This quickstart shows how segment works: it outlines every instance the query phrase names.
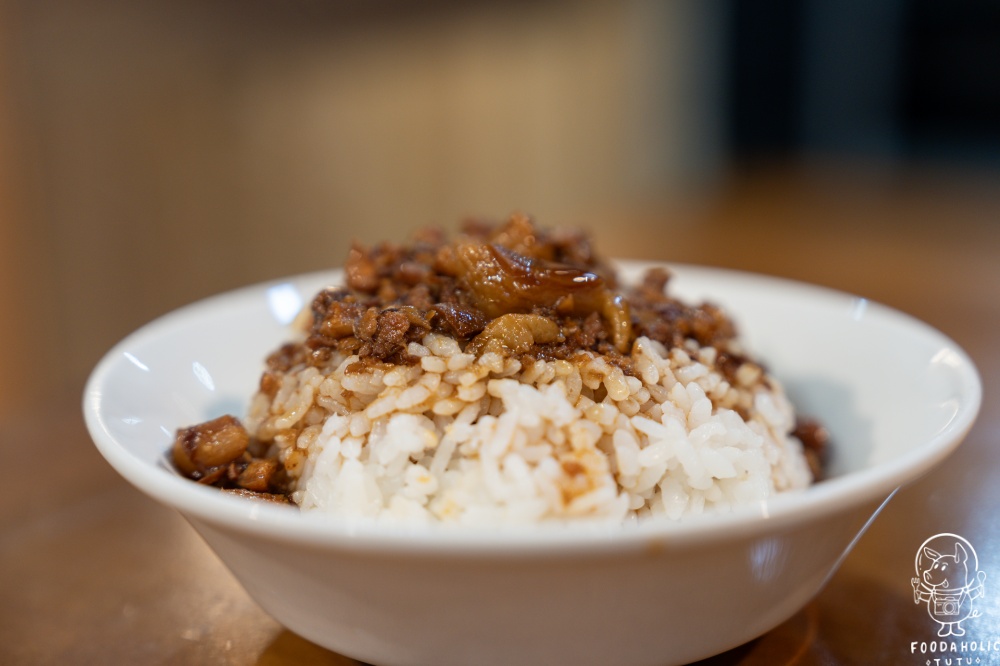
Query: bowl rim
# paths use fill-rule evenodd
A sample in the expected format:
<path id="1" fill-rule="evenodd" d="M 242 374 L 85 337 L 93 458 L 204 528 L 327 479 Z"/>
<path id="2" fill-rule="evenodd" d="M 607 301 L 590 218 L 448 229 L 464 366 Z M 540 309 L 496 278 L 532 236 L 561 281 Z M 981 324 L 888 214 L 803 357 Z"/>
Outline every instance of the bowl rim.
<path id="1" fill-rule="evenodd" d="M 974 423 L 982 402 L 982 385 L 977 369 L 968 354 L 947 335 L 918 319 L 892 307 L 867 299 L 867 307 L 938 342 L 953 352 L 963 402 L 946 426 L 908 451 L 878 465 L 829 478 L 804 489 L 780 493 L 758 503 L 736 507 L 729 513 L 692 516 L 677 522 L 649 520 L 633 525 L 601 523 L 550 523 L 523 525 L 456 526 L 443 524 L 403 525 L 298 512 L 295 508 L 231 496 L 180 477 L 164 459 L 154 466 L 132 454 L 110 431 L 101 412 L 104 384 L 125 351 L 164 327 L 226 301 L 290 282 L 330 280 L 343 273 L 340 268 L 299 274 L 240 287 L 204 298 L 159 316 L 119 341 L 102 357 L 87 380 L 82 405 L 86 426 L 99 452 L 123 478 L 147 496 L 179 511 L 187 520 L 200 521 L 222 528 L 284 542 L 326 548 L 385 553 L 479 555 L 597 554 L 650 547 L 677 548 L 769 533 L 863 506 L 884 504 L 899 487 L 915 481 L 953 452 Z M 818 296 L 839 299 L 857 299 L 850 293 L 786 278 L 719 267 L 671 262 L 616 260 L 618 266 L 635 272 L 651 266 L 665 266 L 682 275 L 703 274 L 793 289 L 805 289 Z"/>

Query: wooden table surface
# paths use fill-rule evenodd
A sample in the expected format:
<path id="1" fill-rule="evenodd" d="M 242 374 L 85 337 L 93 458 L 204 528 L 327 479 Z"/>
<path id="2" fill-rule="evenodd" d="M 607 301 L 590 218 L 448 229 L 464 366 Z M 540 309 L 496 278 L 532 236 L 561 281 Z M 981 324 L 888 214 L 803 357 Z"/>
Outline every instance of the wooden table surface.
<path id="1" fill-rule="evenodd" d="M 737 178 L 718 190 L 616 215 L 613 226 L 595 232 L 608 254 L 732 267 L 794 278 L 849 291 L 909 312 L 948 334 L 969 352 L 982 374 L 985 396 L 979 419 L 959 451 L 924 478 L 900 491 L 870 528 L 823 591 L 799 614 L 763 637 L 702 664 L 1000 664 L 1000 482 L 1000 174 L 834 170 L 776 172 Z M 252 602 L 184 520 L 127 485 L 101 460 L 84 430 L 75 386 L 71 396 L 0 421 L 0 447 L 5 491 L 0 514 L 0 664 L 355 664 L 283 629 Z M 936 650 L 936 625 L 914 600 L 911 587 L 916 551 L 924 540 L 943 531 L 961 535 L 974 546 L 987 577 L 981 616 L 967 621 L 964 642 Z"/>

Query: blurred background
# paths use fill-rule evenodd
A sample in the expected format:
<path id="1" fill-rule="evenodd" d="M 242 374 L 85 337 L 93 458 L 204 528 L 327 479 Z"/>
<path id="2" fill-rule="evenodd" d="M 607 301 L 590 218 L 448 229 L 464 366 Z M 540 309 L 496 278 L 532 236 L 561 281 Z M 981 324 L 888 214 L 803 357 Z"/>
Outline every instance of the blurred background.
<path id="1" fill-rule="evenodd" d="M 844 290 L 897 307 L 944 331 L 970 352 L 984 379 L 986 402 L 967 444 L 933 475 L 899 493 L 818 599 L 782 627 L 711 665 L 897 663 L 912 641 L 935 636 L 928 616 L 913 606 L 909 579 L 915 550 L 930 533 L 952 531 L 972 540 L 990 572 L 1000 572 L 1000 532 L 996 519 L 1000 431 L 1000 4 L 995 0 L 429 0 L 419 3 L 396 0 L 0 0 L 0 455 L 6 472 L 0 524 L 0 663 L 354 664 L 284 631 L 249 599 L 179 516 L 140 496 L 115 474 L 89 443 L 79 409 L 85 378 L 104 353 L 131 331 L 173 308 L 240 285 L 340 265 L 351 243 L 403 238 L 422 225 L 455 228 L 463 217 L 528 212 L 544 225 L 587 227 L 605 255 L 705 264 L 773 274 Z"/>
<path id="2" fill-rule="evenodd" d="M 812 225 L 824 225 L 823 242 L 861 260 L 849 267 L 804 255 L 798 276 L 861 290 L 877 268 L 863 261 L 928 228 L 942 229 L 956 216 L 980 220 L 984 251 L 996 240 L 1000 155 L 1000 5 L 990 0 L 850 0 L 834 3 L 817 0 L 523 1 L 249 1 L 0 0 L 0 415 L 62 397 L 78 400 L 86 374 L 113 343 L 146 321 L 197 298 L 255 281 L 338 265 L 351 243 L 401 238 L 422 225 L 453 227 L 466 215 L 504 216 L 517 209 L 533 214 L 542 224 L 588 226 L 608 253 L 769 270 L 746 256 L 756 243 Z M 878 226 L 883 245 L 851 250 L 851 224 Z M 732 226 L 733 244 L 705 241 L 698 230 L 711 224 Z M 884 206 L 883 202 L 902 193 L 904 205 Z"/>

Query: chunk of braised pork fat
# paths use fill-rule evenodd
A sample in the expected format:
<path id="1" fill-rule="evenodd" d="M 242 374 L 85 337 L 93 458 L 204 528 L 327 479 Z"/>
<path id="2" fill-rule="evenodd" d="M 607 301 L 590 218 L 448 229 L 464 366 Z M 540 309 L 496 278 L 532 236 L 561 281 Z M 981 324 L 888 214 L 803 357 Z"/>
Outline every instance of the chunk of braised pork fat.
<path id="1" fill-rule="evenodd" d="M 473 306 L 456 303 L 437 303 L 430 308 L 438 315 L 446 331 L 461 339 L 466 339 L 483 330 L 489 321 L 485 314 Z"/>
<path id="2" fill-rule="evenodd" d="M 313 314 L 312 338 L 316 338 L 318 342 L 328 344 L 354 333 L 355 322 L 365 313 L 366 307 L 357 302 L 354 297 L 344 290 L 338 289 L 327 289 L 322 291 L 314 298 L 311 306 Z"/>
<path id="3" fill-rule="evenodd" d="M 488 352 L 502 353 L 508 355 L 519 355 L 528 352 L 534 345 L 561 342 L 564 338 L 557 323 L 550 319 L 536 314 L 516 314 L 512 313 L 503 315 L 491 321 L 485 328 L 472 342 L 467 350 L 477 354 Z"/>
<path id="4" fill-rule="evenodd" d="M 177 468 L 188 477 L 197 480 L 204 480 L 209 483 L 214 481 L 213 476 L 218 477 L 218 471 L 244 455 L 250 442 L 249 434 L 242 424 L 234 416 L 226 415 L 197 425 L 180 429 L 177 432 L 172 450 L 173 461 Z"/>
<path id="5" fill-rule="evenodd" d="M 599 288 L 601 284 L 598 275 L 572 268 L 546 268 L 536 261 L 497 245 L 470 243 L 460 243 L 455 248 L 459 275 L 474 304 L 490 318 L 513 312 L 527 312 L 537 305 L 550 305 L 572 293 Z"/>
<path id="6" fill-rule="evenodd" d="M 355 336 L 364 341 L 369 342 L 373 340 L 378 332 L 379 318 L 379 310 L 374 307 L 369 307 L 360 318 L 353 321 L 353 332 Z"/>
<path id="7" fill-rule="evenodd" d="M 352 289 L 366 293 L 373 293 L 378 289 L 380 282 L 377 266 L 367 251 L 355 244 L 349 252 L 344 267 L 346 284 Z"/>
<path id="8" fill-rule="evenodd" d="M 454 252 L 458 274 L 474 305 L 490 318 L 512 313 L 527 313 L 538 307 L 551 307 L 563 314 L 585 315 L 597 311 L 605 320 L 611 330 L 611 336 L 616 348 L 623 353 L 630 347 L 632 340 L 631 320 L 627 301 L 607 289 L 602 278 L 595 273 L 568 266 L 550 264 L 521 255 L 499 245 L 464 242 L 456 245 Z"/>
<path id="9" fill-rule="evenodd" d="M 371 341 L 372 345 L 370 351 L 363 346 L 361 356 L 365 357 L 370 355 L 380 359 L 386 359 L 405 350 L 406 344 L 406 334 L 410 327 L 410 321 L 404 313 L 394 310 L 380 312 L 377 319 L 377 326 L 375 334 Z"/>
<path id="10" fill-rule="evenodd" d="M 250 460 L 240 472 L 235 480 L 236 486 L 259 493 L 266 492 L 272 489 L 275 476 L 279 469 L 278 461 L 274 459 L 256 458 Z"/>
<path id="11" fill-rule="evenodd" d="M 395 272 L 394 277 L 404 284 L 410 287 L 414 287 L 429 280 L 433 274 L 430 266 L 412 260 L 408 260 L 401 263 Z"/>
<path id="12" fill-rule="evenodd" d="M 825 466 L 830 436 L 828 431 L 816 420 L 801 417 L 796 423 L 794 430 L 791 434 L 802 442 L 805 456 L 815 481 L 822 480 Z"/>
<path id="13" fill-rule="evenodd" d="M 463 222 L 462 229 L 467 236 L 480 242 L 498 245 L 530 258 L 576 266 L 595 272 L 603 278 L 609 287 L 614 287 L 614 272 L 599 262 L 591 247 L 589 240 L 583 230 L 571 229 L 544 229 L 536 226 L 530 217 L 521 213 L 514 213 L 502 224 L 480 219 L 470 219 Z"/>
<path id="14" fill-rule="evenodd" d="M 588 307 L 588 302 L 581 303 L 586 310 L 599 311 L 611 329 L 611 337 L 616 349 L 621 353 L 627 353 L 630 349 L 633 337 L 632 323 L 629 304 L 622 295 L 614 293 L 605 288 L 597 295 L 592 307 Z"/>
<path id="15" fill-rule="evenodd" d="M 522 256 L 549 261 L 556 261 L 555 246 L 550 243 L 545 242 L 543 234 L 532 222 L 528 216 L 516 212 L 503 225 L 488 225 L 477 233 L 488 243 L 503 247 Z"/>
<path id="16" fill-rule="evenodd" d="M 405 296 L 404 304 L 424 312 L 428 311 L 433 307 L 434 303 L 430 290 L 427 284 L 418 284 L 409 289 Z"/>
<path id="17" fill-rule="evenodd" d="M 397 308 L 389 308 L 379 311 L 375 308 L 369 308 L 356 327 L 356 336 L 363 342 L 358 353 L 362 359 L 373 358 L 385 361 L 398 362 L 407 362 L 407 342 L 418 340 L 431 329 L 430 323 L 422 312 L 411 306 L 401 306 Z"/>

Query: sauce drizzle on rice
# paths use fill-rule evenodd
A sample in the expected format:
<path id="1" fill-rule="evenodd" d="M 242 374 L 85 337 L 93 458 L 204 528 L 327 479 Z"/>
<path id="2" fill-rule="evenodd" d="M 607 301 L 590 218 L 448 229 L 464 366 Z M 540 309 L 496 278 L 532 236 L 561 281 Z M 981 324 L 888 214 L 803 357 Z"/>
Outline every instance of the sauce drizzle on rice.
<path id="1" fill-rule="evenodd" d="M 819 477 L 828 436 L 819 423 L 796 419 L 779 383 L 740 347 L 734 326 L 721 309 L 709 303 L 688 305 L 668 295 L 669 272 L 652 268 L 639 284 L 622 289 L 610 267 L 598 259 L 583 233 L 540 229 L 525 216 L 515 215 L 501 225 L 470 221 L 454 241 L 435 230 L 422 231 L 409 246 L 384 243 L 370 249 L 354 246 L 345 264 L 345 286 L 321 290 L 299 321 L 299 336 L 270 355 L 244 424 L 229 416 L 179 430 L 172 450 L 176 468 L 190 478 L 245 495 L 295 503 L 304 510 L 408 522 L 504 523 L 568 519 L 630 521 L 660 514 L 672 519 L 763 499 L 776 492 L 804 487 Z"/>

